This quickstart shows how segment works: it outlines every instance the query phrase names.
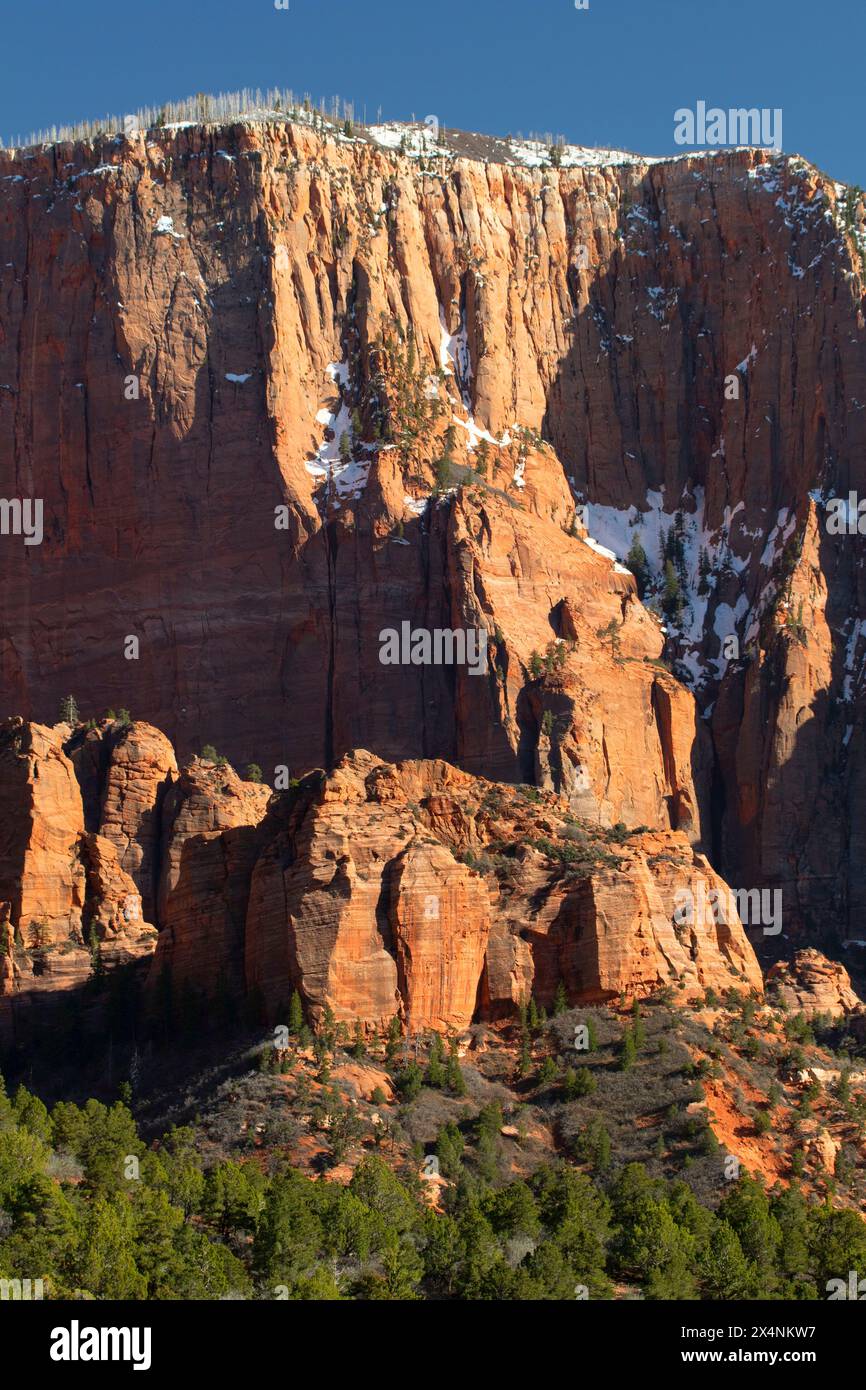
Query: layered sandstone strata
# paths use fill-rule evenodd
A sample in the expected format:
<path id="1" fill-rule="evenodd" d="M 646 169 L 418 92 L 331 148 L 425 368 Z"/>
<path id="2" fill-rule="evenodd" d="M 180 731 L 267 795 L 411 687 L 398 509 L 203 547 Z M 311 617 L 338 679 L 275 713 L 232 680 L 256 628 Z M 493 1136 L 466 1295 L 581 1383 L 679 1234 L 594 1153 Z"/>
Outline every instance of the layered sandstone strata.
<path id="1" fill-rule="evenodd" d="M 438 761 L 384 765 L 366 752 L 346 758 L 331 776 L 300 791 L 254 871 L 246 929 L 247 985 L 260 991 L 273 1018 L 286 1008 L 291 990 L 298 989 L 316 1020 L 329 1008 L 338 1021 L 358 1020 L 378 1027 L 397 1014 L 409 1029 L 464 1027 L 474 1016 L 506 1016 L 531 996 L 549 1008 L 561 985 L 573 1002 L 646 994 L 672 984 L 688 999 L 710 988 L 762 991 L 760 969 L 735 911 L 723 925 L 680 923 L 677 898 L 703 880 L 709 892 L 725 886 L 681 831 L 658 834 L 595 831 L 575 821 L 564 798 L 532 794 L 484 782 Z"/>
<path id="2" fill-rule="evenodd" d="M 391 764 L 364 750 L 345 757 L 330 776 L 318 771 L 279 794 L 239 778 L 231 768 L 200 759 L 172 774 L 173 754 L 158 731 L 140 723 L 121 733 L 107 760 L 99 829 L 85 830 L 83 796 L 70 758 L 94 730 L 34 726 L 12 719 L 0 734 L 0 804 L 4 808 L 2 850 L 3 1016 L 43 992 L 81 986 L 99 958 L 108 970 L 156 951 L 148 979 L 154 992 L 168 985 L 176 1000 L 252 1001 L 275 1022 L 285 1021 L 292 992 L 298 990 L 309 1017 L 381 1028 L 396 1016 L 407 1031 L 463 1031 L 475 1018 L 506 1016 L 531 995 L 548 1007 L 562 988 L 573 1003 L 650 993 L 669 983 L 690 997 L 710 987 L 761 990 L 760 971 L 738 919 L 705 929 L 678 919 L 677 896 L 704 878 L 711 888 L 725 887 L 683 832 L 610 829 L 575 817 L 566 795 L 487 782 L 438 759 Z M 144 893 L 160 907 L 153 925 L 144 911 Z M 122 864 L 131 853 L 138 880 Z"/>
<path id="3" fill-rule="evenodd" d="M 552 788 L 589 819 L 685 830 L 740 887 L 781 886 L 788 931 L 854 935 L 866 894 L 858 807 L 864 790 L 862 537 L 828 538 L 819 497 L 866 488 L 866 329 L 863 316 L 863 206 L 805 162 L 751 150 L 654 162 L 539 170 L 437 155 L 427 168 L 373 144 L 277 122 L 142 133 L 132 138 L 0 154 L 0 495 L 42 498 L 46 539 L 35 547 L 6 536 L 1 547 L 0 711 L 47 719 L 69 689 L 89 716 L 121 701 L 164 730 L 186 760 L 205 734 L 233 759 L 302 774 L 363 746 L 385 760 L 444 757 L 482 775 Z M 661 499 L 668 527 L 680 508 L 693 550 L 686 586 L 688 631 L 670 644 L 699 700 L 657 666 L 663 635 L 637 604 L 631 579 L 586 544 L 578 502 L 624 542 L 640 531 L 658 568 L 651 518 Z M 427 629 L 466 625 L 489 634 L 491 671 L 381 666 L 378 634 L 407 621 Z M 116 810 L 106 830 L 153 915 L 149 884 L 155 843 L 138 815 L 122 752 L 106 794 Z M 574 646 L 566 667 L 535 676 L 533 658 L 558 640 Z M 726 635 L 738 638 L 739 659 L 723 653 Z"/>
<path id="4" fill-rule="evenodd" d="M 85 830 L 84 805 L 73 762 L 66 752 L 72 731 L 66 724 L 49 728 L 10 718 L 0 729 L 0 938 L 4 966 L 0 975 L 0 1024 L 6 1033 L 17 1005 L 27 1006 L 34 996 L 79 987 L 93 971 L 97 953 L 106 968 L 144 957 L 156 948 L 156 928 L 146 920 L 140 888 L 124 869 L 115 843 L 105 835 Z"/>
<path id="5" fill-rule="evenodd" d="M 767 987 L 790 1011 L 804 1014 L 808 1018 L 823 1015 L 833 1020 L 863 1014 L 863 1003 L 853 988 L 848 972 L 842 964 L 829 960 L 815 949 L 808 949 L 796 953 L 792 961 L 776 963 L 767 974 Z"/>

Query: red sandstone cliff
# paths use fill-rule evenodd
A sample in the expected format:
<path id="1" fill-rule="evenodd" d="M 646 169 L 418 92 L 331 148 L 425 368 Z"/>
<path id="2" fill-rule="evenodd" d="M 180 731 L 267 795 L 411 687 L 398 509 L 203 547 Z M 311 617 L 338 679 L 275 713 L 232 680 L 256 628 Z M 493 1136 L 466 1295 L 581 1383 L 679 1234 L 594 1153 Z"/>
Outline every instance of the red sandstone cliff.
<path id="1" fill-rule="evenodd" d="M 10 719 L 0 730 L 0 804 L 4 809 L 0 857 L 0 920 L 3 924 L 0 1028 L 13 1032 L 18 1015 L 47 992 L 77 988 L 90 977 L 98 954 L 107 969 L 154 953 L 147 984 L 210 1000 L 254 998 L 274 1022 L 284 1021 L 293 990 L 299 991 L 313 1021 L 330 1009 L 337 1019 L 381 1027 L 397 1015 L 407 1031 L 464 1029 L 474 1018 L 507 1016 L 530 995 L 548 1007 L 561 986 L 570 999 L 598 1001 L 676 985 L 688 999 L 709 987 L 762 990 L 757 961 L 736 915 L 721 926 L 679 920 L 677 892 L 722 883 L 682 832 L 608 831 L 574 817 L 564 796 L 487 782 L 439 760 L 387 764 L 365 751 L 347 756 L 329 777 L 318 771 L 282 794 L 242 780 L 230 768 L 199 760 L 177 771 L 164 737 L 147 725 L 45 728 Z M 97 830 L 84 829 L 85 790 L 72 757 L 99 739 L 110 747 Z M 159 905 L 159 935 L 142 912 L 143 897 Z"/>
<path id="2" fill-rule="evenodd" d="M 53 719 L 60 696 L 73 689 L 87 715 L 121 702 L 165 730 L 183 757 L 209 739 L 232 758 L 301 773 L 364 746 L 383 759 L 447 757 L 473 773 L 555 789 L 584 817 L 686 831 L 742 886 L 781 885 L 790 928 L 849 932 L 866 891 L 855 808 L 863 798 L 861 540 L 828 538 L 811 492 L 863 487 L 865 371 L 860 242 L 841 225 L 842 191 L 804 162 L 750 151 L 656 163 L 537 171 L 466 159 L 435 159 L 425 172 L 394 152 L 277 123 L 142 134 L 135 139 L 0 155 L 0 493 L 45 499 L 44 543 L 0 545 L 0 712 Z M 636 599 L 633 580 L 585 544 L 576 502 L 590 502 L 589 529 L 632 517 L 651 551 L 652 499 L 662 495 L 669 526 L 679 505 L 709 570 L 701 600 L 693 564 L 685 579 L 692 620 L 672 636 L 668 656 L 685 659 L 699 699 L 657 665 L 664 636 Z M 490 672 L 381 665 L 379 633 L 407 622 L 426 628 L 469 626 L 490 634 Z M 152 915 L 154 839 L 126 788 L 122 757 L 108 778 L 106 834 Z M 455 492 L 427 502 L 444 452 Z M 721 659 L 721 635 L 734 624 L 742 659 Z M 478 429 L 492 435 L 484 477 L 466 471 L 479 462 Z M 345 865 L 347 901 L 365 892 Z M 339 437 L 350 432 L 348 467 L 339 464 Z M 168 761 L 153 770 L 158 787 L 173 773 Z"/>

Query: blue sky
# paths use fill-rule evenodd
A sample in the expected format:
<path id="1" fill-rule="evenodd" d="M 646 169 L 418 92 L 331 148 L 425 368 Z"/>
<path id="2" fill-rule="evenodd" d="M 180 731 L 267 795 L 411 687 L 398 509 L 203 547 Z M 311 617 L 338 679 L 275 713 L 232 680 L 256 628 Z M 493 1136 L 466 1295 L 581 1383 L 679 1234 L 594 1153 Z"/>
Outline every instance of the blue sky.
<path id="1" fill-rule="evenodd" d="M 290 0 L 289 11 L 277 11 L 272 0 L 149 0 L 144 4 L 49 0 L 41 5 L 4 6 L 0 68 L 0 135 L 4 140 L 37 128 L 182 97 L 194 92 L 277 86 L 350 100 L 371 119 L 381 105 L 387 120 L 436 114 L 444 124 L 494 134 L 559 131 L 571 142 L 615 146 L 650 154 L 678 153 L 673 137 L 675 110 L 705 100 L 709 106 L 782 108 L 784 150 L 803 154 L 838 179 L 866 184 L 866 142 L 863 138 L 861 61 L 866 37 L 866 0 L 590 0 L 589 11 L 577 11 L 572 0 Z"/>

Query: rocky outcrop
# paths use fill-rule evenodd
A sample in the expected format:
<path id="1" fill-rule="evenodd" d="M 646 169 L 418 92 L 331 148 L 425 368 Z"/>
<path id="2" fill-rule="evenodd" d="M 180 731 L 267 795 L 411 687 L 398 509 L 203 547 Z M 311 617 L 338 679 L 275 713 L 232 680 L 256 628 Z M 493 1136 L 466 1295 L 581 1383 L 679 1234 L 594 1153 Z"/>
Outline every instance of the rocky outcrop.
<path id="1" fill-rule="evenodd" d="M 162 800 L 177 773 L 177 765 L 172 745 L 158 730 L 136 721 L 123 730 L 111 750 L 107 768 L 99 821 L 101 835 L 116 847 L 119 863 L 132 879 L 141 895 L 145 917 L 155 921 Z"/>
<path id="2" fill-rule="evenodd" d="M 141 895 L 133 879 L 122 867 L 116 845 L 103 835 L 85 829 L 84 803 L 73 763 L 67 752 L 73 732 L 66 724 L 50 728 L 11 718 L 0 729 L 0 989 L 0 1035 L 12 1032 L 18 1012 L 40 997 L 78 987 L 91 975 L 97 956 L 105 968 L 147 957 L 156 946 L 156 928 L 145 919 Z"/>
<path id="3" fill-rule="evenodd" d="M 552 879 L 546 856 L 533 851 L 524 856 L 519 878 L 520 892 L 512 892 L 492 934 L 483 989 L 486 1009 L 494 1015 L 509 1013 L 515 1004 L 532 995 L 549 1009 L 562 982 L 570 999 L 602 1003 L 621 995 L 638 996 L 672 985 L 688 999 L 710 988 L 763 991 L 761 972 L 735 908 L 723 922 L 682 912 L 683 901 L 700 902 L 700 884 L 707 894 L 725 887 L 706 860 L 693 852 L 683 834 L 633 836 L 613 855 L 608 847 L 583 849 L 590 859 L 585 872 Z M 528 911 L 528 903 L 539 904 L 536 911 Z"/>
<path id="4" fill-rule="evenodd" d="M 814 948 L 797 952 L 791 962 L 779 962 L 771 967 L 767 975 L 767 989 L 790 1011 L 804 1014 L 808 1018 L 823 1015 L 836 1019 L 863 1014 L 863 1003 L 852 987 L 848 972 L 841 963 L 829 960 Z"/>
<path id="5" fill-rule="evenodd" d="M 245 940 L 246 984 L 260 992 L 270 1013 L 286 1011 L 292 990 L 300 989 L 313 1018 L 318 1021 L 329 1006 L 338 1020 L 358 1019 L 378 1026 L 399 1012 L 398 980 L 391 924 L 383 896 L 388 863 L 413 837 L 415 821 L 407 804 L 395 801 L 385 807 L 368 802 L 365 777 L 377 767 L 377 760 L 367 753 L 340 766 L 318 791 L 311 787 L 289 811 L 288 822 L 277 833 L 256 867 L 251 888 Z"/>
<path id="6" fill-rule="evenodd" d="M 5 1002 L 81 985 L 99 958 L 106 969 L 157 952 L 149 973 L 150 988 L 177 1003 L 194 996 L 235 1006 L 247 996 L 275 1022 L 285 1021 L 291 994 L 299 991 L 309 1017 L 382 1028 L 396 1015 L 407 1032 L 464 1030 L 475 1018 L 507 1015 L 531 995 L 548 1007 L 561 986 L 572 1001 L 596 1001 L 676 985 L 687 999 L 709 987 L 761 989 L 760 973 L 738 919 L 708 925 L 680 916 L 680 897 L 724 886 L 682 831 L 633 832 L 575 818 L 567 795 L 488 782 L 439 759 L 391 764 L 364 750 L 345 757 L 331 775 L 313 773 L 282 794 L 243 780 L 228 766 L 199 758 L 176 773 L 172 749 L 157 731 L 141 723 L 122 730 L 106 761 L 99 831 L 85 830 L 82 791 L 64 747 L 80 753 L 90 735 L 62 726 L 50 729 L 16 720 L 4 726 L 0 748 L 0 803 L 5 809 L 2 867 Z M 157 923 L 149 922 L 141 884 L 153 891 L 158 863 L 162 865 Z"/>
<path id="7" fill-rule="evenodd" d="M 553 794 L 539 798 L 475 779 L 440 761 L 382 765 L 367 752 L 345 758 L 332 776 L 299 797 L 255 868 L 246 922 L 247 987 L 260 991 L 272 1015 L 285 1008 L 291 991 L 298 988 L 316 1020 L 330 1007 L 336 1019 L 380 1026 L 397 1013 L 409 1030 L 462 1028 L 475 1016 L 502 1017 L 531 996 L 549 1008 L 561 984 L 573 1001 L 601 1001 L 624 994 L 649 994 L 670 983 L 691 998 L 710 987 L 762 991 L 761 973 L 735 910 L 722 923 L 681 921 L 681 896 L 726 887 L 681 831 L 653 835 L 598 831 L 573 819 L 566 800 Z"/>
<path id="8" fill-rule="evenodd" d="M 159 892 L 159 919 L 166 920 L 169 900 L 178 884 L 184 847 L 191 837 L 212 836 L 213 832 L 245 826 L 256 826 L 264 816 L 271 791 L 266 785 L 242 780 L 232 767 L 222 762 L 196 758 L 182 768 L 168 789 L 161 811 L 161 834 Z"/>
<path id="9" fill-rule="evenodd" d="M 476 1012 L 478 992 L 490 928 L 490 901 L 484 882 L 456 860 L 446 846 L 427 843 L 422 837 L 411 842 L 399 855 L 391 868 L 389 915 L 397 961 L 399 993 L 405 1004 L 405 1023 L 410 1034 L 427 1027 L 460 1031 L 468 1026 Z"/>
<path id="10" fill-rule="evenodd" d="M 77 850 L 84 828 L 82 804 L 73 767 L 63 750 L 63 731 L 12 718 L 0 726 L 0 902 L 9 904 L 8 921 L 15 940 L 25 947 L 50 947 L 72 936 L 80 939 L 85 893 L 85 873 Z"/>

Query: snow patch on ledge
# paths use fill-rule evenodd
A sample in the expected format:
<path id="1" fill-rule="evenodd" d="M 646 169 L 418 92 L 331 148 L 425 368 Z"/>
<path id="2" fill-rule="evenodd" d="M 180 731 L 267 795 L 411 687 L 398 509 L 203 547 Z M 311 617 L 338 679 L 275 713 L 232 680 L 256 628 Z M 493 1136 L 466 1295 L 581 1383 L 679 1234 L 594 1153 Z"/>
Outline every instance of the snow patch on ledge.
<path id="1" fill-rule="evenodd" d="M 167 235 L 176 240 L 186 239 L 184 235 L 175 231 L 172 217 L 167 215 L 161 215 L 154 228 L 153 235 Z"/>
<path id="2" fill-rule="evenodd" d="M 335 412 L 325 406 L 317 412 L 316 420 L 332 438 L 325 438 L 317 450 L 315 458 L 305 462 L 305 469 L 317 483 L 327 485 L 326 494 L 331 500 L 351 498 L 359 501 L 368 480 L 371 459 L 356 459 L 352 454 L 346 461 L 341 455 L 340 447 L 343 437 L 348 436 L 350 447 L 352 443 L 351 413 L 341 392 L 339 408 Z M 349 382 L 349 366 L 347 362 L 333 362 L 326 369 L 326 376 L 338 387 L 345 388 Z"/>

